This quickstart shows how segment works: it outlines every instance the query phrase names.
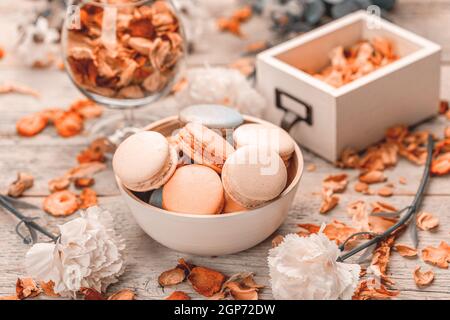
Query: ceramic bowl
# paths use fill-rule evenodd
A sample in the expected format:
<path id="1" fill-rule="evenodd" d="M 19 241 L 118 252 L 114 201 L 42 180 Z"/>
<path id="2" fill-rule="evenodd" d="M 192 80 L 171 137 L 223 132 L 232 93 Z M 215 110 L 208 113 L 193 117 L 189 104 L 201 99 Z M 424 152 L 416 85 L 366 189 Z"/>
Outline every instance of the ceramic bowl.
<path id="1" fill-rule="evenodd" d="M 288 169 L 288 185 L 279 197 L 273 200 L 262 207 L 249 211 L 218 215 L 198 215 L 170 212 L 153 206 L 147 203 L 149 194 L 137 194 L 125 188 L 116 175 L 116 179 L 122 195 L 132 214 L 139 225 L 149 236 L 166 247 L 180 252 L 204 256 L 216 256 L 237 253 L 253 247 L 266 239 L 277 230 L 287 217 L 302 175 L 304 166 L 303 158 L 300 148 L 296 145 L 294 154 Z M 176 115 L 150 124 L 145 130 L 157 131 L 168 137 L 181 126 Z M 274 125 L 259 119 L 244 115 L 245 123 L 257 123 Z"/>

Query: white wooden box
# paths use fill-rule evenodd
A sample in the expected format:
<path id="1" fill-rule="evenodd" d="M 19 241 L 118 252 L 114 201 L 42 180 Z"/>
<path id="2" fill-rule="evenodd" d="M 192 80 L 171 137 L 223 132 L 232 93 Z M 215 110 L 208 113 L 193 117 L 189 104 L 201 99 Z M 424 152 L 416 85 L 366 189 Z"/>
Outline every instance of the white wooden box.
<path id="1" fill-rule="evenodd" d="M 267 97 L 270 106 L 264 118 L 287 129 L 301 145 L 330 161 L 336 161 L 345 147 L 351 147 L 360 150 L 382 139 L 387 128 L 399 124 L 412 125 L 435 115 L 438 107 L 440 94 L 440 46 L 401 28 L 387 21 L 360 11 L 335 21 L 259 54 L 257 60 L 257 84 L 259 91 Z M 372 38 L 377 35 L 389 38 L 395 45 L 395 49 L 400 59 L 369 74 L 339 88 L 335 88 L 301 70 L 320 70 L 329 64 L 329 54 L 332 49 L 338 46 L 350 47 L 359 40 Z"/>

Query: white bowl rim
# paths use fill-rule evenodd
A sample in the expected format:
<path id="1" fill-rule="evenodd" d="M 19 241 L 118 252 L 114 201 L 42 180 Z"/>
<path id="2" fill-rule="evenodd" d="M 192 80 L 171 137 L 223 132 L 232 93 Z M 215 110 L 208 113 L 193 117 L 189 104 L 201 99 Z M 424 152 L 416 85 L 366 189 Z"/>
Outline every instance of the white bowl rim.
<path id="1" fill-rule="evenodd" d="M 143 201 L 137 197 L 127 188 L 122 184 L 119 177 L 115 175 L 116 180 L 119 186 L 131 199 L 148 208 L 159 213 L 167 214 L 178 217 L 201 219 L 227 219 L 227 217 L 233 217 L 244 214 L 249 214 L 265 207 L 272 202 L 279 201 L 294 189 L 299 183 L 304 171 L 304 161 L 303 154 L 297 143 L 295 143 L 295 149 L 294 154 L 296 155 L 298 163 L 298 169 L 294 178 L 288 187 L 276 198 L 266 203 L 262 206 L 250 210 L 224 214 L 205 215 L 197 214 L 192 214 L 169 211 L 151 205 Z M 144 128 L 145 132 L 152 129 L 168 122 L 179 120 L 177 114 L 175 116 L 170 116 L 154 122 Z M 244 115 L 243 114 L 244 120 L 256 123 L 279 127 L 274 124 L 252 116 Z"/>

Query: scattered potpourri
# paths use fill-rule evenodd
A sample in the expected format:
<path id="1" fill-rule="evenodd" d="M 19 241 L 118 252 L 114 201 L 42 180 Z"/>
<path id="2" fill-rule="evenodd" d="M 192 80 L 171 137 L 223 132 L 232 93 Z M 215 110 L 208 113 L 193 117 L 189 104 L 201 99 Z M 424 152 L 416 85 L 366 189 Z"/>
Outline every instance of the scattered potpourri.
<path id="1" fill-rule="evenodd" d="M 236 300 L 258 300 L 258 293 L 264 286 L 257 284 L 253 278 L 253 273 L 245 272 L 236 274 L 229 277 L 218 271 L 206 267 L 196 266 L 187 262 L 183 259 L 180 259 L 176 267 L 162 273 L 158 278 L 159 285 L 164 288 L 180 284 L 187 280 L 192 286 L 197 293 L 211 300 L 222 300 L 230 297 Z M 184 291 L 174 291 L 165 300 L 190 300 L 191 298 Z"/>
<path id="2" fill-rule="evenodd" d="M 421 267 L 417 266 L 414 271 L 413 274 L 414 279 L 418 287 L 424 287 L 428 286 L 433 282 L 434 278 L 434 271 L 430 270 L 423 272 L 421 271 Z"/>
<path id="3" fill-rule="evenodd" d="M 93 4 L 84 4 L 80 9 L 80 18 L 81 28 L 73 28 L 68 31 L 67 51 L 69 68 L 75 82 L 85 90 L 102 96 L 126 99 L 139 99 L 156 93 L 167 87 L 174 74 L 180 60 L 183 55 L 184 45 L 180 31 L 178 19 L 167 1 L 160 0 L 150 4 L 145 4 L 134 7 L 130 13 L 129 7 L 118 7 L 117 17 L 114 21 L 117 41 L 106 42 L 102 29 L 102 17 L 109 13 L 100 6 Z"/>
<path id="4" fill-rule="evenodd" d="M 84 128 L 84 120 L 100 117 L 103 112 L 103 108 L 90 100 L 84 99 L 78 99 L 69 108 L 69 110 L 65 110 L 57 108 L 50 108 L 33 114 L 27 115 L 18 120 L 16 124 L 17 133 L 21 136 L 26 137 L 31 137 L 35 136 L 41 132 L 50 124 L 54 125 L 57 132 L 60 136 L 67 138 L 80 134 Z"/>
<path id="5" fill-rule="evenodd" d="M 330 55 L 331 65 L 325 68 L 318 73 L 312 74 L 315 78 L 319 79 L 336 88 L 338 88 L 370 73 L 381 67 L 385 66 L 397 60 L 398 58 L 394 51 L 393 45 L 388 39 L 376 36 L 369 41 L 365 40 L 358 43 L 348 49 L 341 46 L 337 47 L 331 51 Z"/>
<path id="6" fill-rule="evenodd" d="M 246 22 L 252 17 L 253 13 L 251 6 L 245 6 L 238 9 L 228 18 L 222 18 L 218 19 L 217 23 L 219 30 L 233 34 L 239 37 L 243 37 L 244 36 L 241 30 L 241 24 Z"/>
<path id="7" fill-rule="evenodd" d="M 17 198 L 21 196 L 24 192 L 32 187 L 34 183 L 34 177 L 31 175 L 27 173 L 23 172 L 18 172 L 17 175 L 17 179 L 9 186 L 7 194 L 12 197 Z"/>
<path id="8" fill-rule="evenodd" d="M 36 90 L 26 85 L 21 84 L 14 82 L 15 83 L 9 82 L 1 84 L 0 85 L 0 94 L 7 94 L 14 93 L 32 96 L 32 97 L 39 98 L 41 97 L 41 94 Z"/>

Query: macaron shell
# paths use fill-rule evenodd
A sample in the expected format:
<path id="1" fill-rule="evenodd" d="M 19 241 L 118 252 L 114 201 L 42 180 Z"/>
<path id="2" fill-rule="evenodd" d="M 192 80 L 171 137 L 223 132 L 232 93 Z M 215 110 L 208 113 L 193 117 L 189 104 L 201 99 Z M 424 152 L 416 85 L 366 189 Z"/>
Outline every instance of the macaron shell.
<path id="1" fill-rule="evenodd" d="M 208 167 L 200 165 L 188 165 L 177 169 L 175 173 L 167 183 L 163 186 L 162 200 L 163 208 L 170 211 L 182 213 L 199 214 L 207 215 L 210 214 L 217 214 L 222 211 L 224 204 L 224 193 L 221 181 L 219 176 L 215 171 Z"/>
<path id="2" fill-rule="evenodd" d="M 271 150 L 267 150 L 263 152 L 255 146 L 246 146 L 239 149 L 232 155 L 228 159 L 224 166 L 222 174 L 222 179 L 224 188 L 231 198 L 246 208 L 253 208 L 258 206 L 279 196 L 284 189 L 287 183 L 287 170 L 283 161 L 277 153 Z"/>
<path id="3" fill-rule="evenodd" d="M 240 148 L 249 145 L 256 145 L 260 147 L 267 147 L 279 153 L 282 158 L 287 161 L 291 158 L 295 150 L 295 142 L 288 133 L 279 127 L 259 124 L 245 124 L 236 129 L 233 135 L 236 148 Z"/>
<path id="4" fill-rule="evenodd" d="M 141 192 L 151 190 L 152 186 L 149 186 L 146 182 L 153 179 L 156 176 L 160 174 L 161 170 L 166 170 L 167 162 L 171 159 L 169 144 L 164 136 L 159 133 L 151 131 L 144 131 L 131 136 L 121 143 L 115 152 L 112 163 L 115 174 L 117 175 L 125 186 L 134 191 Z"/>
<path id="5" fill-rule="evenodd" d="M 231 154 L 235 151 L 232 145 L 227 142 L 223 137 L 204 126 L 199 124 L 189 123 L 179 132 L 179 143 L 183 152 L 197 163 L 207 165 L 220 174 L 224 163 L 229 156 Z"/>
<path id="6" fill-rule="evenodd" d="M 244 120 L 241 114 L 236 110 L 226 106 L 221 105 L 209 104 L 205 104 L 201 105 L 196 105 L 190 106 L 180 111 L 179 116 L 180 121 L 186 124 L 191 122 L 194 123 L 198 123 L 212 129 L 228 129 L 235 128 L 242 124 Z"/>
<path id="7" fill-rule="evenodd" d="M 238 212 L 247 211 L 248 209 L 242 206 L 231 197 L 225 191 L 225 204 L 223 209 L 223 213 L 233 213 Z"/>

